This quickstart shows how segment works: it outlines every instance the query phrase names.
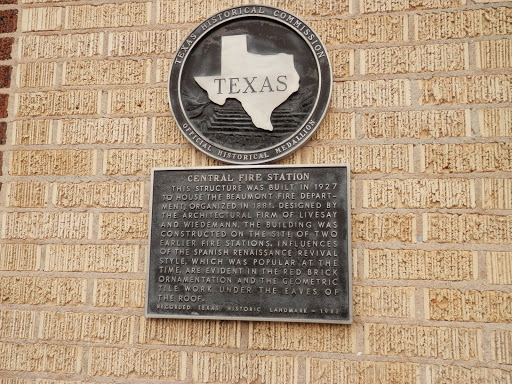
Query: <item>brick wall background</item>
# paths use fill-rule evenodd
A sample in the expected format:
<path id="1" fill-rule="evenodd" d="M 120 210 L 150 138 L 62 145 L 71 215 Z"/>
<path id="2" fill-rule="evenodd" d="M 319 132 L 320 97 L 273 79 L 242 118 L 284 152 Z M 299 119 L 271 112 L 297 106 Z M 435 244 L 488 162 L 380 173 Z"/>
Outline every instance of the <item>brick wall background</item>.
<path id="1" fill-rule="evenodd" d="M 192 148 L 174 125 L 167 100 L 166 79 L 174 52 L 195 24 L 217 11 L 247 2 L 240 0 L 68 0 L 2 0 L 0 7 L 0 206 L 0 384 L 121 383 L 238 383 L 351 384 L 418 383 L 511 384 L 512 376 L 512 3 L 489 0 L 265 0 L 260 3 L 281 7 L 303 18 L 317 31 L 330 51 L 335 81 L 329 112 L 311 142 L 281 163 L 352 164 L 352 226 L 354 302 L 354 325 L 332 325 L 220 321 L 144 320 L 143 307 L 148 227 L 150 168 L 157 166 L 220 165 Z"/>

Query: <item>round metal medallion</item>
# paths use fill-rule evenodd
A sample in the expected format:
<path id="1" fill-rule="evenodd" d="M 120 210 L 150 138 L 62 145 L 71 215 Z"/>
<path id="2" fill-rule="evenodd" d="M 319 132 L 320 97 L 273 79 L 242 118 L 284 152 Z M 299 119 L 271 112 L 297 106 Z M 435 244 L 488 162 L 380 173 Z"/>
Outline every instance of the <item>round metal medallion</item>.
<path id="1" fill-rule="evenodd" d="M 182 132 L 192 144 L 211 157 L 233 164 L 257 164 L 273 161 L 288 155 L 307 141 L 315 131 L 326 112 L 330 98 L 332 82 L 331 70 L 327 51 L 317 35 L 309 26 L 292 14 L 276 8 L 250 5 L 233 8 L 217 13 L 200 24 L 185 40 L 179 49 L 172 64 L 169 81 L 169 94 L 171 109 Z"/>

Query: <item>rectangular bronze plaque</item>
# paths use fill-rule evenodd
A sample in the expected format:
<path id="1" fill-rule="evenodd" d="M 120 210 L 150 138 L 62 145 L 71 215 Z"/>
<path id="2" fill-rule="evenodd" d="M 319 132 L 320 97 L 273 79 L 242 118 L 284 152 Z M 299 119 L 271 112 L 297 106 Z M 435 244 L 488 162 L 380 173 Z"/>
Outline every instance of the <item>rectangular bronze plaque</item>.
<path id="1" fill-rule="evenodd" d="M 320 166 L 302 165 L 298 166 L 242 166 L 154 169 L 152 175 L 152 193 L 146 307 L 146 317 L 154 317 L 345 323 L 352 322 L 352 303 L 349 196 L 349 168 L 345 165 Z"/>

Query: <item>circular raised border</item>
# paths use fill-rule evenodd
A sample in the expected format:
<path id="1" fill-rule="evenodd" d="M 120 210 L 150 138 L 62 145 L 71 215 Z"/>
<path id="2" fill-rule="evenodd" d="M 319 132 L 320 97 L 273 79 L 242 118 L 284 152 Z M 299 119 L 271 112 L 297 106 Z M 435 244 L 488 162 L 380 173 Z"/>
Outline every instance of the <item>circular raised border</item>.
<path id="1" fill-rule="evenodd" d="M 316 33 L 308 25 L 291 13 L 278 8 L 256 5 L 248 5 L 227 9 L 217 13 L 200 23 L 185 39 L 179 48 L 173 60 L 170 71 L 168 87 L 171 110 L 180 129 L 187 139 L 199 150 L 211 157 L 224 162 L 234 164 L 262 164 L 280 159 L 290 154 L 307 142 L 319 125 L 326 113 L 330 100 L 332 85 L 331 67 L 327 50 Z M 262 149 L 247 151 L 241 151 L 230 147 L 228 142 L 221 145 L 205 138 L 190 120 L 183 108 L 181 100 L 181 77 L 189 55 L 197 44 L 210 32 L 229 22 L 240 22 L 249 17 L 270 20 L 290 28 L 306 42 L 310 49 L 317 66 L 318 78 L 318 90 L 314 106 L 302 125 L 291 134 L 279 143 Z"/>

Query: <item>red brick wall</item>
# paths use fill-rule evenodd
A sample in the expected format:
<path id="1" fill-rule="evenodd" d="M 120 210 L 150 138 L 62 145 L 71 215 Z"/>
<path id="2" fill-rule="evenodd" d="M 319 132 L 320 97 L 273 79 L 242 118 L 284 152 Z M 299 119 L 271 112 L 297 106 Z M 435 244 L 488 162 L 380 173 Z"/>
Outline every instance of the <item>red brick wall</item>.
<path id="1" fill-rule="evenodd" d="M 9 61 L 12 57 L 12 48 L 14 40 L 14 37 L 2 37 L 6 34 L 11 34 L 16 32 L 17 24 L 17 17 L 18 11 L 14 9 L 4 10 L 0 10 L 0 64 L 4 61 Z M 10 88 L 11 83 L 12 65 L 9 64 L 5 65 L 0 65 L 0 120 L 8 117 L 9 94 L 1 93 L 5 88 Z M 7 121 L 0 121 L 0 177 L 2 174 L 3 156 L 2 145 L 6 144 L 7 130 Z M 15 4 L 17 0 L 3 0 L 0 4 Z M 0 192 L 2 187 L 2 183 L 0 183 Z"/>

